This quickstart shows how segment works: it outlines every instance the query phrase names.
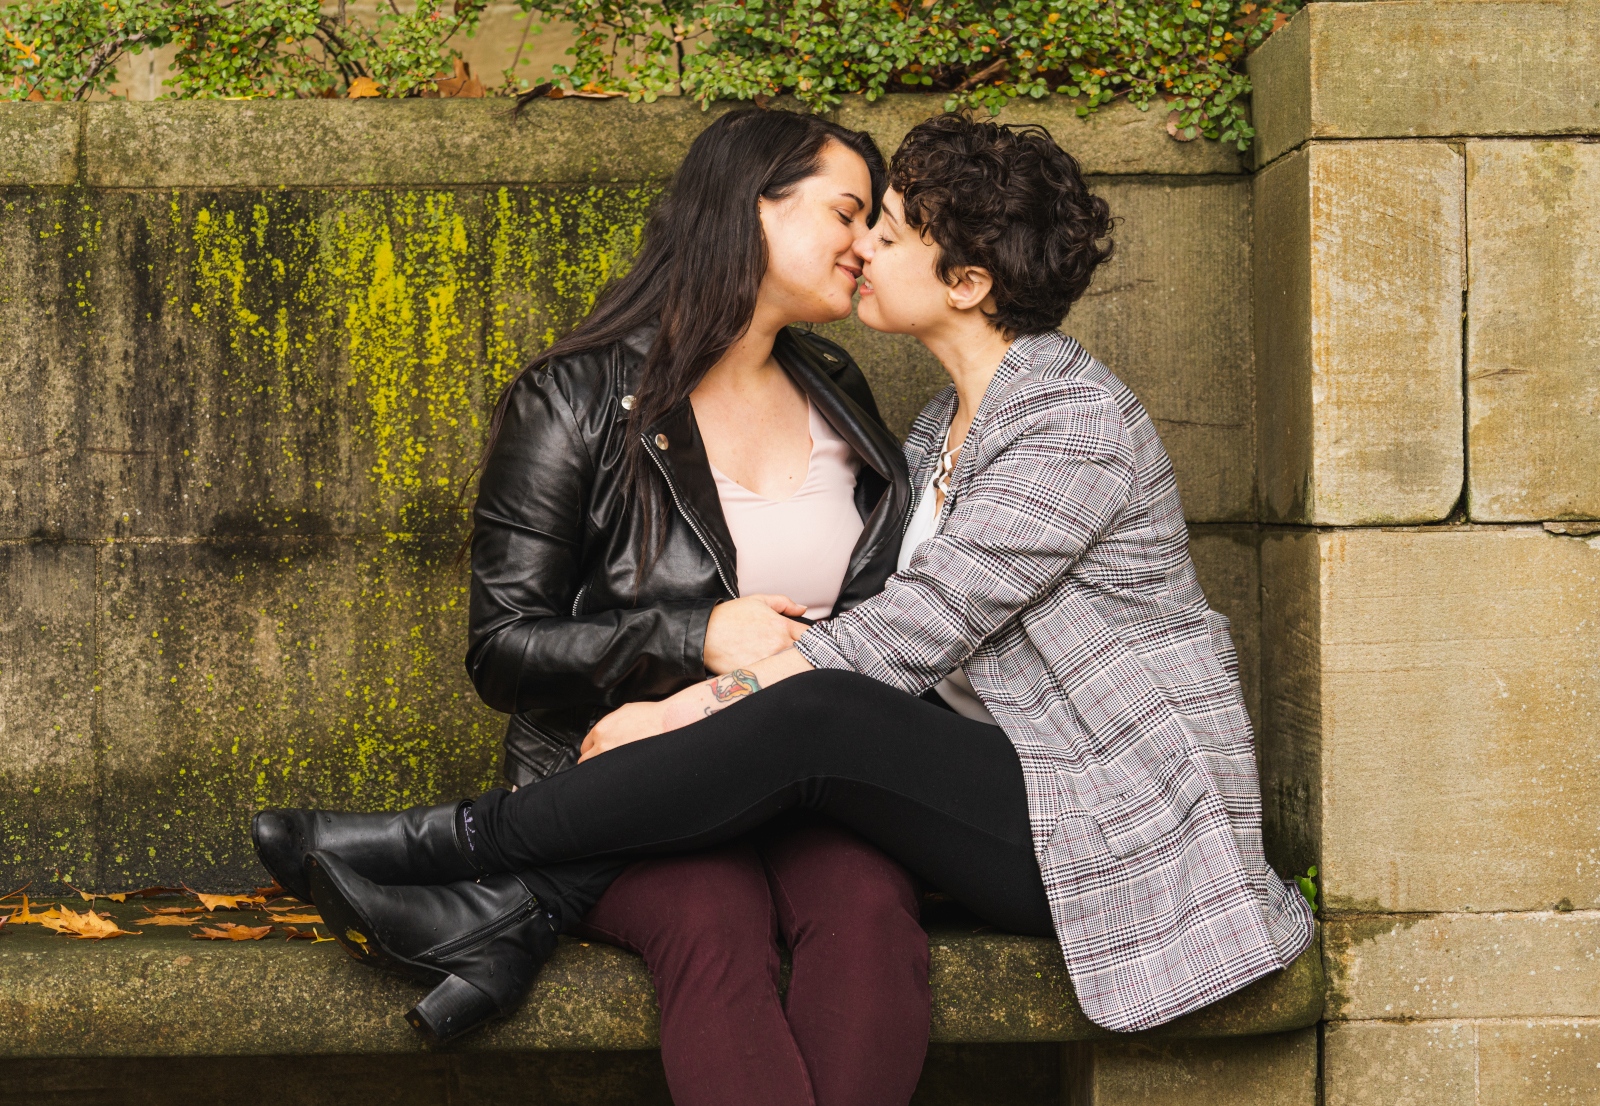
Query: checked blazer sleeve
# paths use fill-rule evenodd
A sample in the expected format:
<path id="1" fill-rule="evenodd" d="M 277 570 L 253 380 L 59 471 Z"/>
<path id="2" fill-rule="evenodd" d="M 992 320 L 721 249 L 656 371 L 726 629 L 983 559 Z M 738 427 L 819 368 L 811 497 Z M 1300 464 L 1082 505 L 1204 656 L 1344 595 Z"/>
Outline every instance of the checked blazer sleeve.
<path id="1" fill-rule="evenodd" d="M 933 685 L 965 661 L 986 638 L 1052 589 L 1105 530 L 1127 509 L 1135 489 L 1132 446 L 1114 397 L 1096 383 L 1071 379 L 1042 381 L 1025 376 L 1011 383 L 992 411 L 979 413 L 989 431 L 961 452 L 941 530 L 919 546 L 905 570 L 890 577 L 881 593 L 842 615 L 813 626 L 797 644 L 814 667 L 850 669 L 914 694 Z"/>

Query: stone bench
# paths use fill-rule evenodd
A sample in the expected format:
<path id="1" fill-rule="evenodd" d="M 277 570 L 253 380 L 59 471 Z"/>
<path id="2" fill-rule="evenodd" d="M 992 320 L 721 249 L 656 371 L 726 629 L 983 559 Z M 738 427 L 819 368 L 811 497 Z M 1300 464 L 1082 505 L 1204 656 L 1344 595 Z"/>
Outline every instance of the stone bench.
<path id="1" fill-rule="evenodd" d="M 430 1052 L 401 1015 L 422 993 L 419 985 L 356 965 L 337 944 L 285 940 L 278 931 L 257 942 L 195 940 L 187 928 L 133 925 L 141 908 L 98 903 L 137 935 L 94 942 L 59 936 L 35 925 L 0 928 L 0 1080 L 20 1063 L 36 1074 L 70 1058 L 366 1057 L 382 1066 Z M 988 932 L 969 919 L 947 917 L 930 922 L 934 1046 L 1081 1044 L 1113 1038 L 1139 1042 L 1257 1037 L 1310 1027 L 1322 1017 L 1324 988 L 1319 942 L 1289 968 L 1193 1015 L 1141 1035 L 1116 1035 L 1091 1024 L 1074 998 L 1059 951 L 1052 941 Z M 564 939 L 520 1012 L 449 1047 L 461 1064 L 494 1063 L 492 1054 L 642 1052 L 658 1044 L 658 1014 L 649 977 L 638 957 L 605 945 Z M 927 1102 L 1024 1101 L 945 1096 Z M 597 1099 L 587 1092 L 571 1101 L 640 1101 L 646 1098 Z"/>

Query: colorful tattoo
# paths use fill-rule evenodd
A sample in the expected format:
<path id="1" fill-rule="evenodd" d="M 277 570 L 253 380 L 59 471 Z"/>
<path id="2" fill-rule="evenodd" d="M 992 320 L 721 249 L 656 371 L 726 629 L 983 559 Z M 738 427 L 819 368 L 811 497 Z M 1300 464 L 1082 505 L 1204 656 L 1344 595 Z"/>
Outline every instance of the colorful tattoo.
<path id="1" fill-rule="evenodd" d="M 738 669 L 725 675 L 719 676 L 709 682 L 710 691 L 718 706 L 705 708 L 704 714 L 708 716 L 732 702 L 761 690 L 760 682 L 754 673 L 746 669 Z"/>

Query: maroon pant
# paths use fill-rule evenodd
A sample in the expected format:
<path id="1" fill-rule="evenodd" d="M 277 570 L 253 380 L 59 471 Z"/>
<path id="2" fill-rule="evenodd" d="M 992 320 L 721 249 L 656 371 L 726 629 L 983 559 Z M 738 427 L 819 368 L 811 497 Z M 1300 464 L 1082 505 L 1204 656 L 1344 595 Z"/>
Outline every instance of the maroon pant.
<path id="1" fill-rule="evenodd" d="M 588 935 L 640 953 L 652 974 L 660 1004 L 662 1059 L 676 1106 L 896 1106 L 910 1101 L 927 1049 L 930 1015 L 927 943 L 912 879 L 900 865 L 842 827 L 818 820 L 788 822 L 756 836 L 697 853 L 644 860 L 626 868 L 584 919 Z M 780 997 L 779 934 L 793 953 L 787 999 Z"/>

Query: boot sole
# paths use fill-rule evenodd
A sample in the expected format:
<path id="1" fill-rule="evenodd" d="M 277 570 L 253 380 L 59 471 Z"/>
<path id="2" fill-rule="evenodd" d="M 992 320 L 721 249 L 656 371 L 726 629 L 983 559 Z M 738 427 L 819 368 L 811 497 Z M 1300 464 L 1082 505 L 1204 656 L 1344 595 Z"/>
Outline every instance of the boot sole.
<path id="1" fill-rule="evenodd" d="M 436 1044 L 451 1041 L 499 1015 L 499 1011 L 491 998 L 461 976 L 402 957 L 383 947 L 372 924 L 349 899 L 332 876 L 312 857 L 308 857 L 306 867 L 312 898 L 333 936 L 355 960 L 433 987 L 432 991 L 404 1015 L 409 1023 Z"/>

